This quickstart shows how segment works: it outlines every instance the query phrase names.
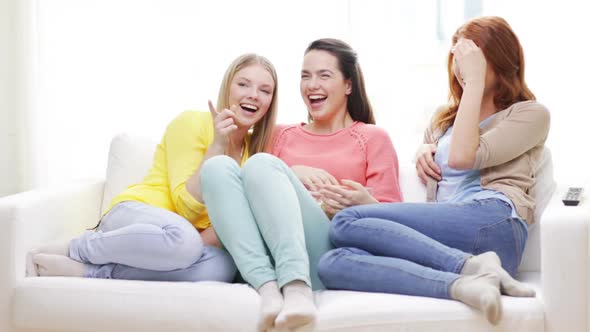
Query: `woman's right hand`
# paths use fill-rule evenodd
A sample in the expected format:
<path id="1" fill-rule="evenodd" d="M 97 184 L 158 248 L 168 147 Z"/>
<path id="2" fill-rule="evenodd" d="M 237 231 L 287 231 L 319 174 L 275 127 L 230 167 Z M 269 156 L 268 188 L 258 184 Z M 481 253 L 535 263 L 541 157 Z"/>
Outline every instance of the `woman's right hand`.
<path id="1" fill-rule="evenodd" d="M 339 184 L 335 177 L 326 171 L 322 169 L 305 166 L 298 165 L 290 167 L 295 174 L 298 178 L 312 194 L 316 193 L 320 190 L 323 185 L 330 184 L 335 185 L 339 185 Z"/>
<path id="2" fill-rule="evenodd" d="M 453 54 L 454 69 L 457 79 L 465 85 L 473 83 L 480 83 L 485 85 L 487 63 L 482 50 L 471 39 L 460 38 L 451 50 Z"/>
<path id="3" fill-rule="evenodd" d="M 212 145 L 216 146 L 223 150 L 226 148 L 229 142 L 231 133 L 238 129 L 238 122 L 236 118 L 236 112 L 237 105 L 232 105 L 229 109 L 225 109 L 219 112 L 217 112 L 214 106 L 210 100 L 208 102 L 210 112 L 212 116 L 214 127 L 214 137 Z"/>
<path id="4" fill-rule="evenodd" d="M 439 167 L 434 160 L 434 155 L 436 152 L 436 144 L 422 144 L 416 153 L 416 166 L 417 174 L 420 179 L 422 183 L 426 185 L 429 177 L 435 179 L 439 182 L 442 178 L 441 175 L 441 171 Z"/>

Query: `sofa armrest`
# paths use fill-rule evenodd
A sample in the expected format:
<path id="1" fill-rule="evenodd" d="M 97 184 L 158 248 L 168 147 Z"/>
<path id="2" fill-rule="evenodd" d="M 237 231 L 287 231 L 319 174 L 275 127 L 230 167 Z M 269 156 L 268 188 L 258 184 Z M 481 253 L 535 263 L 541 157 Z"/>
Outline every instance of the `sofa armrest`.
<path id="1" fill-rule="evenodd" d="M 4 250 L 0 251 L 0 260 L 3 271 L 6 266 L 7 261 L 12 261 L 11 269 L 14 269 L 16 278 L 19 279 L 24 276 L 24 261 L 26 253 L 33 246 L 50 242 L 65 240 L 80 234 L 83 230 L 96 224 L 100 217 L 100 213 L 104 184 L 102 179 L 88 182 L 71 184 L 57 188 L 49 188 L 39 189 L 6 197 L 0 199 L 0 226 L 4 231 L 0 233 L 0 241 Z"/>
<path id="2" fill-rule="evenodd" d="M 35 245 L 72 238 L 87 228 L 91 227 L 99 220 L 104 186 L 104 180 L 95 180 L 83 183 L 79 183 L 53 188 L 40 189 L 0 198 L 0 331 L 12 331 L 10 313 L 12 293 L 16 283 L 24 277 L 26 252 Z"/>
<path id="3" fill-rule="evenodd" d="M 568 331 L 588 331 L 589 298 L 589 289 L 590 247 L 589 236 L 590 212 L 589 203 L 583 201 L 577 206 L 566 206 L 560 201 L 568 188 L 558 187 L 540 220 L 541 236 L 542 299 L 545 305 L 545 331 L 549 332 Z M 585 186 L 587 191 L 590 186 Z"/>

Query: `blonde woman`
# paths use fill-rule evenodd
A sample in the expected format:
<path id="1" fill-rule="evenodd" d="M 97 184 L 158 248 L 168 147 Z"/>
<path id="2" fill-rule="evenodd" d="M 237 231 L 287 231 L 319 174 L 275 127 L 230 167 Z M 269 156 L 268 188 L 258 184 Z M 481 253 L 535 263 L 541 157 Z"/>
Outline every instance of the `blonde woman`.
<path id="1" fill-rule="evenodd" d="M 141 182 L 131 186 L 114 198 L 108 211 L 104 214 L 97 227 L 64 244 L 47 245 L 31 250 L 27 262 L 27 276 L 70 276 L 96 278 L 177 281 L 192 281 L 213 280 L 229 282 L 233 280 L 236 270 L 233 260 L 225 250 L 221 249 L 215 233 L 212 228 L 201 193 L 200 176 L 202 163 L 215 156 L 224 155 L 241 165 L 251 156 L 265 150 L 270 141 L 275 121 L 277 98 L 277 76 L 273 65 L 264 57 L 253 54 L 246 54 L 239 57 L 231 63 L 224 76 L 219 93 L 217 109 L 209 102 L 210 110 L 205 112 L 188 111 L 181 114 L 169 124 L 163 137 L 156 150 L 152 167 Z"/>

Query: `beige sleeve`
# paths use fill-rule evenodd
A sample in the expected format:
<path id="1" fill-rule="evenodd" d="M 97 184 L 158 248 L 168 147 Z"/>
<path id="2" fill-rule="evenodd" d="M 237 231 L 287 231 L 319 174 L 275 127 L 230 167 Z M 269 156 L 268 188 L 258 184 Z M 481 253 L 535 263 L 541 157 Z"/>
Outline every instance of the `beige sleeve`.
<path id="1" fill-rule="evenodd" d="M 493 128 L 480 136 L 480 141 L 473 169 L 481 169 L 503 164 L 523 154 L 545 140 L 549 131 L 550 119 L 549 111 L 542 105 L 537 103 L 527 103 L 516 109 L 509 115 Z"/>

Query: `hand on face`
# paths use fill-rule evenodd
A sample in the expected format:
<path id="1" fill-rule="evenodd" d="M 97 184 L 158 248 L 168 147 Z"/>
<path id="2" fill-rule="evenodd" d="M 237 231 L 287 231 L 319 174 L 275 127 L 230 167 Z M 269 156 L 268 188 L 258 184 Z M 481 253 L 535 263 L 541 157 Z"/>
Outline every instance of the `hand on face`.
<path id="1" fill-rule="evenodd" d="M 347 207 L 352 206 L 366 204 L 378 203 L 378 201 L 373 197 L 368 188 L 366 188 L 361 184 L 357 182 L 349 180 L 342 180 L 340 185 L 335 185 L 331 184 L 323 185 L 320 191 L 323 210 L 329 215 L 337 213 L 339 211 Z"/>
<path id="2" fill-rule="evenodd" d="M 436 152 L 436 144 L 422 144 L 418 150 L 415 157 L 416 161 L 416 168 L 418 176 L 422 183 L 426 185 L 429 177 L 431 177 L 439 181 L 442 179 L 440 169 L 434 160 L 434 156 Z"/>
<path id="3" fill-rule="evenodd" d="M 460 38 L 452 48 L 450 53 L 453 53 L 453 69 L 458 80 L 463 87 L 468 84 L 478 83 L 485 84 L 485 79 L 487 67 L 487 63 L 484 55 L 482 51 L 472 40 L 468 39 Z"/>

